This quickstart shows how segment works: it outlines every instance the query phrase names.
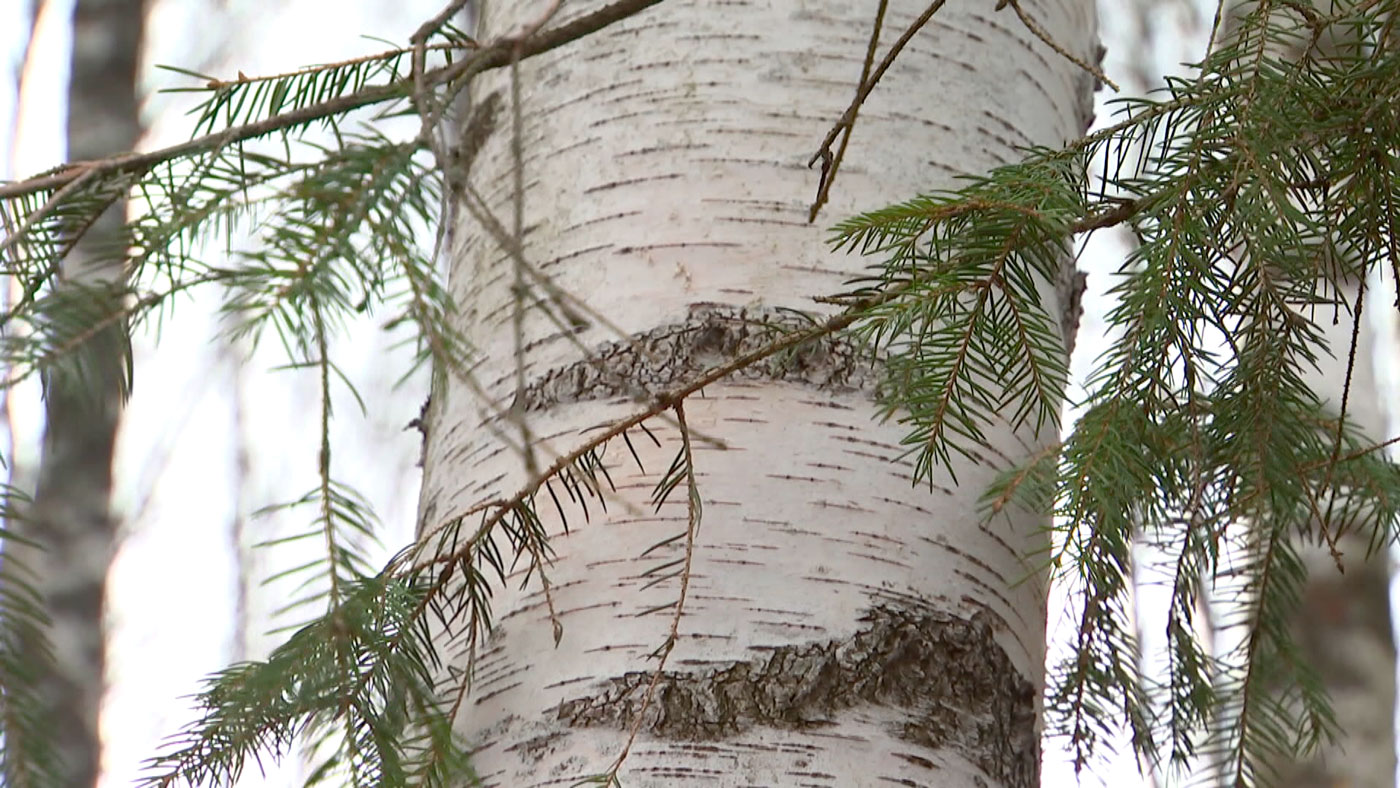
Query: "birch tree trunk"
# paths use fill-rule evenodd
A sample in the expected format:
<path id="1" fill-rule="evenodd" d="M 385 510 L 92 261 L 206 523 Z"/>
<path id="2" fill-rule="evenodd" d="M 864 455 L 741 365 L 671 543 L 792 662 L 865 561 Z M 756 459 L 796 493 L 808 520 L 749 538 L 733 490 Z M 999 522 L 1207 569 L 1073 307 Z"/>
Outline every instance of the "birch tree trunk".
<path id="1" fill-rule="evenodd" d="M 1391 623 L 1389 555 L 1386 543 L 1375 544 L 1371 537 L 1372 523 L 1360 523 L 1353 531 L 1330 534 L 1334 544 L 1307 544 L 1299 546 L 1309 573 L 1293 628 L 1302 652 L 1318 673 L 1332 701 L 1339 730 L 1337 741 L 1282 769 L 1279 785 L 1291 788 L 1343 785 L 1353 788 L 1388 788 L 1395 785 L 1396 765 L 1395 730 L 1396 652 Z M 1343 392 L 1348 379 L 1348 352 L 1353 340 L 1353 318 L 1343 313 L 1335 323 L 1323 312 L 1312 319 L 1326 335 L 1334 357 L 1321 357 L 1311 385 L 1334 412 L 1340 410 L 1346 394 L 1346 416 L 1375 444 L 1389 436 L 1383 404 L 1386 400 L 1373 367 L 1379 343 L 1370 315 L 1359 316 L 1356 351 L 1348 392 Z M 1392 293 L 1373 293 L 1368 309 L 1389 309 Z M 1356 303 L 1355 289 L 1343 296 L 1348 303 Z"/>
<path id="2" fill-rule="evenodd" d="M 54 752 L 65 786 L 92 786 L 101 769 L 99 715 L 105 684 L 104 598 L 108 567 L 114 551 L 117 524 L 110 511 L 113 448 L 127 380 L 128 343 L 124 323 L 95 331 L 60 364 L 46 371 L 44 382 L 46 420 L 43 451 L 30 518 L 15 527 L 33 543 L 7 542 L 5 550 L 31 571 L 51 619 L 48 645 L 28 640 L 22 645 L 35 668 L 34 684 L 46 700 L 44 725 L 52 731 Z M 137 73 L 145 12 L 143 0 L 78 0 L 73 7 L 72 68 L 68 98 L 68 154 L 70 161 L 86 161 L 134 149 L 141 133 Z M 122 282 L 121 251 L 127 242 L 124 227 L 127 201 L 118 199 L 89 227 L 60 270 L 56 293 L 77 293 L 92 304 L 80 319 L 96 323 L 120 303 Z"/>
<path id="3" fill-rule="evenodd" d="M 654 511 L 648 494 L 680 445 L 675 423 L 656 420 L 631 438 L 645 474 L 623 441 L 611 443 L 603 459 L 617 492 L 579 507 L 565 499 L 569 484 L 552 485 L 569 518 L 567 534 L 545 494 L 536 502 L 553 535 L 548 594 L 524 558 L 492 601 L 495 629 L 474 660 L 472 690 L 459 715 L 459 727 L 478 747 L 474 763 L 487 786 L 564 785 L 608 770 L 640 726 L 619 775 L 626 786 L 747 785 L 1036 785 L 1045 615 L 1045 581 L 1029 554 L 1044 548 L 1043 519 L 1021 514 L 984 521 L 976 501 L 996 473 L 1055 439 L 1054 429 L 989 432 L 994 450 L 914 488 L 899 423 L 877 423 L 871 366 L 849 342 L 829 341 L 736 375 L 685 402 L 703 511 L 676 645 L 649 692 L 680 592 L 678 576 L 658 583 L 686 553 L 687 509 L 684 487 Z M 484 500 L 513 492 L 530 474 L 511 444 L 530 443 L 538 468 L 658 393 L 767 341 L 753 321 L 791 321 L 789 309 L 823 312 L 810 297 L 840 292 L 870 261 L 828 251 L 826 226 L 844 216 L 949 185 L 953 176 L 1017 160 L 1019 146 L 1059 144 L 1082 133 L 1091 114 L 1092 79 L 1040 42 L 1011 13 L 986 0 L 953 0 L 916 36 L 864 106 L 830 203 L 814 225 L 806 221 L 818 174 L 806 163 L 855 90 L 876 4 L 841 0 L 730 3 L 672 0 L 571 46 L 522 63 L 525 258 L 625 331 L 625 342 L 593 318 L 566 331 L 531 307 L 517 323 L 514 264 L 488 232 L 465 219 L 450 238 L 452 289 L 481 362 L 473 371 L 481 396 L 454 374 L 433 393 L 420 525 L 428 529 Z M 506 228 L 512 220 L 511 89 L 504 69 L 473 85 L 473 104 L 501 108 L 469 176 Z M 1094 18 L 1090 0 L 1045 0 L 1021 4 L 1064 48 L 1092 61 Z M 482 39 L 520 30 L 548 5 L 505 2 L 483 8 Z M 886 21 L 886 47 L 927 5 L 895 0 Z M 601 3 L 564 3 L 556 22 L 597 9 Z M 500 414 L 514 403 L 529 429 Z M 557 647 L 551 617 L 563 625 Z"/>

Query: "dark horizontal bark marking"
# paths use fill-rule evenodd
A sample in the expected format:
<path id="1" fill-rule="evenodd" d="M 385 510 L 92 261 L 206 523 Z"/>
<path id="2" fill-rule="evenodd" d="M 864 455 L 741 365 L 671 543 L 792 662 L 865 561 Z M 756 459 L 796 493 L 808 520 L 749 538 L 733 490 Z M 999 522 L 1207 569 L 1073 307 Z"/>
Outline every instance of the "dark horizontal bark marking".
<path id="1" fill-rule="evenodd" d="M 684 322 L 662 326 L 635 337 L 632 342 L 612 342 L 598 349 L 593 358 L 555 369 L 526 389 L 525 404 L 528 410 L 544 410 L 559 404 L 627 396 L 640 399 L 682 384 L 727 361 L 765 346 L 784 333 L 808 327 L 811 322 L 795 313 L 776 310 L 750 309 L 710 304 L 696 304 Z M 730 379 L 741 381 L 764 380 L 803 384 L 826 391 L 874 393 L 877 373 L 872 354 L 846 337 L 833 336 L 814 340 L 735 372 Z"/>
<path id="2" fill-rule="evenodd" d="M 905 712 L 894 735 L 909 744 L 956 751 L 1003 785 L 1030 788 L 1039 784 L 1039 758 L 1034 686 L 1020 675 L 993 636 L 993 628 L 983 615 L 967 620 L 922 604 L 879 604 L 864 615 L 861 629 L 849 638 L 776 647 L 759 660 L 663 673 L 642 719 L 642 728 L 657 737 L 682 741 L 717 740 L 759 725 L 789 730 L 825 726 L 839 711 L 863 704 L 877 704 Z M 639 671 L 606 680 L 597 693 L 566 701 L 557 707 L 557 718 L 574 727 L 603 726 L 627 731 L 640 712 L 653 672 Z"/>

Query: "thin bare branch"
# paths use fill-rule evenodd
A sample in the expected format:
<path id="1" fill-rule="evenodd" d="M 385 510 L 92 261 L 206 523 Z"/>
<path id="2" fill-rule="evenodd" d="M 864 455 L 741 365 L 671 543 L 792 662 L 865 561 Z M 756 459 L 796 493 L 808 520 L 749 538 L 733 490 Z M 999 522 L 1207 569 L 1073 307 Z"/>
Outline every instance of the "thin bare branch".
<path id="1" fill-rule="evenodd" d="M 834 180 L 842 162 L 857 118 L 860 101 L 851 104 L 848 122 L 841 125 L 842 132 L 839 146 L 834 156 L 824 147 L 818 154 L 822 160 L 822 172 L 817 196 L 809 211 L 809 223 L 815 220 L 815 216 L 828 199 L 830 185 Z M 877 10 L 857 88 L 857 96 L 865 86 L 869 77 L 888 5 L 888 0 L 881 0 Z"/>
<path id="2" fill-rule="evenodd" d="M 527 383 L 524 331 L 527 288 L 525 283 L 523 225 L 524 199 L 523 147 L 522 134 L 523 119 L 521 79 L 517 46 L 512 52 L 509 76 L 511 95 L 512 120 L 510 142 L 512 185 L 511 195 L 512 223 L 510 240 L 513 275 L 511 329 L 515 370 L 516 391 L 508 416 L 516 425 L 524 451 L 522 457 L 527 474 L 532 476 L 538 472 L 539 467 L 532 436 L 525 410 Z"/>
<path id="3" fill-rule="evenodd" d="M 618 774 L 635 740 L 664 671 L 666 663 L 678 639 L 680 621 L 684 613 L 692 571 L 695 547 L 701 519 L 702 505 L 694 470 L 692 446 L 682 402 L 678 402 L 673 409 L 679 426 L 685 466 L 685 476 L 687 491 L 687 526 L 683 563 L 679 575 L 680 585 L 666 640 L 656 652 L 658 662 L 629 729 L 628 737 L 621 751 L 606 775 L 606 785 L 620 785 Z"/>
<path id="4" fill-rule="evenodd" d="M 1051 37 L 1047 31 L 1025 12 L 1020 5 L 1019 0 L 1000 0 L 995 10 L 1001 10 L 1009 5 L 1027 28 L 1040 40 L 1065 59 L 1074 64 L 1117 92 L 1121 90 L 1119 86 L 1104 73 L 1100 67 L 1090 64 L 1081 58 L 1069 52 Z"/>
<path id="5" fill-rule="evenodd" d="M 947 0 L 934 0 L 919 18 L 914 21 L 895 43 L 880 64 L 868 78 L 863 78 L 854 98 L 846 111 L 832 128 L 808 163 L 809 168 L 820 158 L 823 162 L 823 172 L 819 182 L 817 196 L 809 212 L 809 223 L 813 222 L 822 205 L 826 202 L 834 174 L 834 156 L 831 151 L 831 146 L 842 131 L 852 128 L 859 109 L 908 42 L 932 17 L 944 4 Z M 877 31 L 881 20 L 877 19 Z"/>

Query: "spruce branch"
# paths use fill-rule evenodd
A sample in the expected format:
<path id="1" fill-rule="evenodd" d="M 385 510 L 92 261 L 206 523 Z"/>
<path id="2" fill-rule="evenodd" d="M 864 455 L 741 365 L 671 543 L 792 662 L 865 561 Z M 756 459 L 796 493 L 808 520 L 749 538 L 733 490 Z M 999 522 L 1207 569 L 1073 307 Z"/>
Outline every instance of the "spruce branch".
<path id="1" fill-rule="evenodd" d="M 0 727 L 5 737 L 0 744 L 0 779 L 7 785 L 57 785 L 64 779 L 62 764 L 54 747 L 51 717 L 47 713 L 47 699 L 37 684 L 33 659 L 35 655 L 52 660 L 53 646 L 48 637 L 51 623 L 42 597 L 36 587 L 34 571 L 23 559 L 20 548 L 43 550 L 41 546 L 8 528 L 0 528 L 0 538 L 6 545 L 5 560 L 0 565 Z M 8 484 L 0 484 L 0 519 L 11 523 L 23 516 L 31 501 L 24 491 Z"/>
<path id="2" fill-rule="evenodd" d="M 154 165 L 194 154 L 217 150 L 235 143 L 306 125 L 313 122 L 339 116 L 363 107 L 409 96 L 413 90 L 413 80 L 409 78 L 365 88 L 359 91 L 255 122 L 241 125 L 148 153 L 130 153 L 93 161 L 72 163 L 34 177 L 0 186 L 0 200 L 59 189 L 80 178 L 98 179 L 120 173 L 141 175 Z M 422 83 L 431 87 L 466 79 L 475 74 L 508 66 L 512 56 L 527 59 L 573 42 L 657 4 L 663 0 L 619 0 L 612 4 L 560 26 L 539 32 L 523 40 L 508 39 L 481 46 L 475 53 L 455 63 L 436 68 L 423 75 Z"/>

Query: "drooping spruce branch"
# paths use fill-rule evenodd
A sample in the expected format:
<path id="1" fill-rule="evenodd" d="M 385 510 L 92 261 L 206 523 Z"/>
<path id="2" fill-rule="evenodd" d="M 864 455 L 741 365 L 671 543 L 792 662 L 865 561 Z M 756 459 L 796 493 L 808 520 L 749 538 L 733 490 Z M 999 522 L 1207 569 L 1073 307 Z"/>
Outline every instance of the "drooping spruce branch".
<path id="1" fill-rule="evenodd" d="M 327 355 L 327 336 L 347 319 L 385 305 L 403 310 L 393 322 L 418 325 L 421 357 L 450 370 L 465 363 L 466 343 L 449 328 L 450 299 L 433 262 L 418 241 L 436 217 L 441 171 L 425 161 L 423 140 L 400 142 L 373 133 L 343 131 L 353 108 L 424 99 L 423 89 L 453 92 L 480 70 L 538 54 L 655 4 L 627 0 L 553 28 L 533 30 L 480 48 L 440 25 L 428 33 L 449 38 L 448 42 L 420 41 L 414 52 L 448 55 L 448 65 L 406 76 L 399 69 L 408 49 L 269 79 L 213 82 L 198 128 L 236 126 L 157 153 L 75 164 L 18 184 L 0 186 L 0 253 L 5 272 L 21 280 L 22 293 L 0 320 L 0 351 L 7 369 L 5 386 L 65 363 L 70 349 L 101 327 L 160 316 L 177 292 L 217 285 L 225 289 L 230 333 L 254 338 L 275 332 L 293 368 L 311 366 L 321 371 L 323 416 L 327 417 L 333 366 Z M 421 692 L 392 734 L 383 724 L 391 709 L 378 684 L 402 684 L 399 672 L 371 681 L 363 698 L 343 695 L 337 710 L 293 706 L 284 731 L 321 731 L 333 750 L 322 774 L 348 770 L 360 783 L 403 784 L 407 776 L 457 779 L 461 759 L 446 719 L 425 717 L 431 704 Z M 355 543 L 374 536 L 374 517 L 358 494 L 333 483 L 329 474 L 329 446 L 323 446 L 320 485 L 301 502 L 314 505 L 326 555 L 282 577 L 300 582 L 285 610 L 307 616 L 318 603 L 334 621 L 330 634 L 347 632 L 346 597 L 370 572 Z M 53 291 L 51 285 L 68 250 L 113 199 L 132 190 L 143 198 L 149 210 L 127 229 L 129 242 L 105 251 L 130 277 L 122 288 Z M 7 772 L 20 785 L 42 777 L 46 734 L 31 724 L 33 702 L 23 680 L 23 666 L 0 654 L 5 710 L 0 748 Z M 7 636 L 44 628 L 43 609 L 27 598 L 22 566 L 6 559 Z M 211 264 L 196 258 L 205 239 L 238 237 L 256 227 L 257 243 L 228 252 L 229 263 Z M 359 667 L 365 647 L 353 639 L 328 637 L 341 675 Z M 322 120 L 336 130 L 335 145 L 298 144 L 294 133 Z M 412 770 L 390 769 L 394 748 L 410 748 L 422 740 L 422 762 Z M 280 132 L 286 156 L 246 148 L 245 143 Z M 232 770 L 258 753 L 256 736 L 229 749 Z M 188 777 L 187 763 L 167 777 Z M 472 62 L 450 60 L 456 51 Z"/>
<path id="2" fill-rule="evenodd" d="M 16 551 L 10 551 L 0 565 L 0 729 L 5 735 L 0 751 L 0 777 L 6 785 L 56 785 L 65 777 L 53 745 L 48 701 L 41 692 L 32 660 L 34 652 L 50 652 L 52 647 L 47 638 L 49 619 L 42 596 L 36 589 L 34 570 L 22 561 Z M 0 491 L 0 516 L 10 523 L 22 516 L 29 499 L 25 491 L 5 485 Z M 9 529 L 2 529 L 0 540 L 24 539 Z"/>

